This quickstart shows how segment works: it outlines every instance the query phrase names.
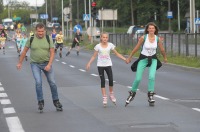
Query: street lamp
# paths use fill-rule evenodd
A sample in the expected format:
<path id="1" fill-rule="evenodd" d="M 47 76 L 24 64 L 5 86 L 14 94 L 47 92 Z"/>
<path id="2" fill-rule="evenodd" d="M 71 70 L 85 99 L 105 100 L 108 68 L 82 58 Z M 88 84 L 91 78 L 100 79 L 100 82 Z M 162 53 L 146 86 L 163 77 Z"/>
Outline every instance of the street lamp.
<path id="1" fill-rule="evenodd" d="M 63 0 L 62 1 L 62 33 L 64 36 L 64 22 L 63 19 L 64 21 L 63 13 L 64 15 L 63 10 Z"/>
<path id="2" fill-rule="evenodd" d="M 46 1 L 46 16 L 47 14 L 47 0 Z M 47 25 L 47 17 L 46 19 L 46 27 Z"/>

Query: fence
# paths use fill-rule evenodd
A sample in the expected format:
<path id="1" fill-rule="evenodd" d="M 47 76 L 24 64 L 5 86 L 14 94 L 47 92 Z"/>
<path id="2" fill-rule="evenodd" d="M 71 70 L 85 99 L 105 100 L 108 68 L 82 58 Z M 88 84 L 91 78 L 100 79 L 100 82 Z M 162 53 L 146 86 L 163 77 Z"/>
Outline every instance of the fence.
<path id="1" fill-rule="evenodd" d="M 164 38 L 163 45 L 167 53 L 169 53 L 173 56 L 174 55 L 180 55 L 189 56 L 200 57 L 200 33 L 193 33 L 188 34 L 184 33 L 160 33 L 159 36 Z M 109 34 L 109 41 L 113 43 L 117 46 L 128 48 L 133 48 L 137 43 L 138 38 L 136 38 L 132 35 L 128 34 Z"/>

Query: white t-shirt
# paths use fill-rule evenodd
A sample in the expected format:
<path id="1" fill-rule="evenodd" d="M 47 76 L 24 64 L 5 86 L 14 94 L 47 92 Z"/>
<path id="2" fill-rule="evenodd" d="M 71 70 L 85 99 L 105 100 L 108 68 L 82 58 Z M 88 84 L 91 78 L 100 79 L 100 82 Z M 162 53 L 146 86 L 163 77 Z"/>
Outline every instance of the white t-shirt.
<path id="1" fill-rule="evenodd" d="M 157 44 L 157 38 L 155 34 L 155 41 L 152 43 L 150 42 L 148 38 L 148 33 L 144 43 L 141 54 L 142 54 L 146 56 L 154 56 L 152 55 L 156 54 Z"/>
<path id="2" fill-rule="evenodd" d="M 98 53 L 97 66 L 104 67 L 108 66 L 112 66 L 112 62 L 110 56 L 110 50 L 114 50 L 115 46 L 114 44 L 108 42 L 108 46 L 105 48 L 102 47 L 100 43 L 95 46 L 94 49 L 96 51 L 98 51 Z"/>

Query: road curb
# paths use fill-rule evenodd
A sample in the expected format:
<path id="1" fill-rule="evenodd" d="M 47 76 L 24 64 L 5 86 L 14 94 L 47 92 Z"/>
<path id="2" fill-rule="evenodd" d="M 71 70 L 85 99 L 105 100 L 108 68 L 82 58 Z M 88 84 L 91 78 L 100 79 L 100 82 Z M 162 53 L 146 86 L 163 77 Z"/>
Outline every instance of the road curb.
<path id="1" fill-rule="evenodd" d="M 180 68 L 184 70 L 198 72 L 200 72 L 200 68 L 189 67 L 175 64 L 170 63 L 166 63 L 166 65 L 174 66 L 175 67 Z"/>

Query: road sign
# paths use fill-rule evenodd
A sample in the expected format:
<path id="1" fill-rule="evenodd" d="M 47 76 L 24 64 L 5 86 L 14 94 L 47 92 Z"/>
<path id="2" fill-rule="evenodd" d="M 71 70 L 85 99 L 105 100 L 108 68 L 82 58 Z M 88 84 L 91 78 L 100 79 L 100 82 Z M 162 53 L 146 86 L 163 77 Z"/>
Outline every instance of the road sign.
<path id="1" fill-rule="evenodd" d="M 74 30 L 73 30 L 75 34 L 77 30 L 81 30 L 79 31 L 82 32 L 82 26 L 78 24 L 74 26 Z"/>
<path id="2" fill-rule="evenodd" d="M 173 12 L 172 11 L 168 11 L 167 14 L 167 18 L 173 18 Z"/>
<path id="3" fill-rule="evenodd" d="M 57 21 L 58 19 L 58 17 L 53 17 L 52 19 L 53 21 Z"/>
<path id="4" fill-rule="evenodd" d="M 89 21 L 90 19 L 90 14 L 83 14 L 83 20 L 85 21 Z"/>
<path id="5" fill-rule="evenodd" d="M 40 14 L 40 19 L 48 19 L 48 14 Z"/>
<path id="6" fill-rule="evenodd" d="M 70 13 L 70 7 L 65 7 L 63 10 L 64 15 L 66 15 Z"/>
<path id="7" fill-rule="evenodd" d="M 196 25 L 200 25 L 200 18 L 195 18 L 195 23 Z"/>

